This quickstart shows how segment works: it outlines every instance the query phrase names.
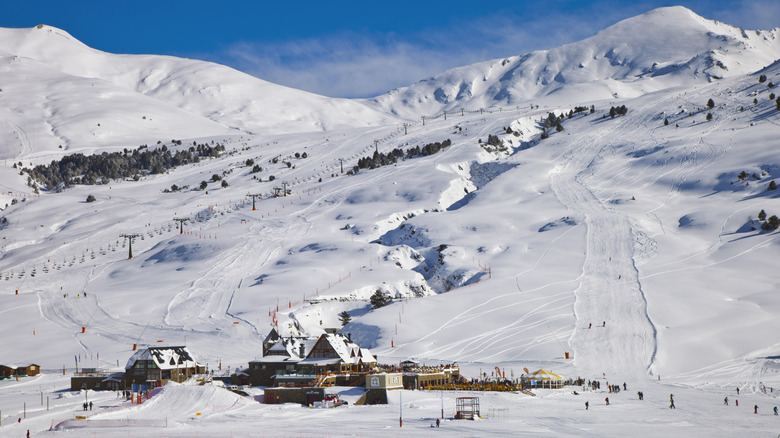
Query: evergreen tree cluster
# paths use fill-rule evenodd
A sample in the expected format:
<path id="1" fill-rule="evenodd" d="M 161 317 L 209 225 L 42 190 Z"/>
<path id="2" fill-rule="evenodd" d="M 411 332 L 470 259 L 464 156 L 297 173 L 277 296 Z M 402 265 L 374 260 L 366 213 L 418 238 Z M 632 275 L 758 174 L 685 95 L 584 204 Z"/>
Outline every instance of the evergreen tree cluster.
<path id="1" fill-rule="evenodd" d="M 543 126 L 545 130 L 546 130 L 554 126 L 556 127 L 560 126 L 563 119 L 563 115 L 559 116 L 552 112 L 549 112 L 547 118 L 543 120 Z"/>
<path id="2" fill-rule="evenodd" d="M 609 113 L 610 117 L 613 118 L 616 116 L 623 116 L 627 114 L 627 109 L 625 105 L 621 105 L 623 106 L 615 107 L 611 107 Z"/>
<path id="3" fill-rule="evenodd" d="M 62 185 L 66 187 L 77 184 L 85 184 L 94 185 L 100 181 L 104 184 L 113 179 L 131 178 L 138 180 L 142 175 L 163 173 L 168 169 L 183 165 L 199 162 L 203 158 L 209 158 L 218 157 L 226 148 L 219 143 L 213 146 L 206 144 L 198 144 L 182 150 L 172 151 L 165 146 L 150 151 L 145 144 L 132 151 L 127 149 L 122 152 L 103 153 L 91 155 L 77 154 L 65 156 L 58 160 L 54 160 L 48 165 L 38 165 L 31 169 L 25 168 L 21 170 L 28 173 L 32 180 L 30 184 L 36 183 L 47 190 L 51 190 Z"/>
<path id="4" fill-rule="evenodd" d="M 562 123 L 565 115 L 557 116 L 554 112 L 549 112 L 547 118 L 542 119 L 543 130 L 541 135 L 541 139 L 545 139 L 549 138 L 548 129 L 555 127 L 556 132 L 560 132 L 564 130 Z M 570 118 L 576 113 L 584 112 L 588 111 L 588 107 L 575 107 L 575 110 L 570 111 L 567 116 Z"/>
<path id="5" fill-rule="evenodd" d="M 780 226 L 780 219 L 775 214 L 767 218 L 766 212 L 762 209 L 758 215 L 758 219 L 762 222 L 761 229 L 765 231 L 772 231 L 777 230 Z"/>
<path id="6" fill-rule="evenodd" d="M 574 114 L 582 113 L 586 113 L 590 110 L 586 107 L 582 106 L 575 106 L 575 108 L 567 113 L 567 118 L 572 118 Z M 591 107 L 592 111 L 590 111 L 591 113 L 595 111 L 595 108 Z"/>
<path id="7" fill-rule="evenodd" d="M 388 304 L 391 300 L 389 295 L 383 293 L 379 290 L 376 290 L 374 294 L 370 298 L 370 302 L 373 308 L 378 308 L 383 307 Z"/>
<path id="8" fill-rule="evenodd" d="M 426 144 L 422 148 L 419 146 L 407 149 L 405 153 L 401 148 L 396 148 L 386 154 L 375 151 L 372 156 L 360 158 L 357 165 L 351 173 L 355 173 L 361 169 L 374 169 L 382 166 L 395 164 L 400 159 L 409 159 L 417 157 L 422 157 L 432 155 L 451 145 L 451 141 L 448 139 L 444 141 Z"/>

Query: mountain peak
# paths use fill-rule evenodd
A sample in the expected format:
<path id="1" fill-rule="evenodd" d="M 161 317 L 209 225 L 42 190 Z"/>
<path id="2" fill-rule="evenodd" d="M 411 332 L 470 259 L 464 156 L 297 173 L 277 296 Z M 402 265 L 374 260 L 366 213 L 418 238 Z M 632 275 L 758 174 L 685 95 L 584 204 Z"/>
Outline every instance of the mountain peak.
<path id="1" fill-rule="evenodd" d="M 700 17 L 685 7 L 675 6 L 655 9 L 643 14 L 623 20 L 583 40 L 559 47 L 452 69 L 413 85 L 374 98 L 369 102 L 383 110 L 412 118 L 421 115 L 462 108 L 470 110 L 489 107 L 525 105 L 532 100 L 538 104 L 540 100 L 553 104 L 573 104 L 577 102 L 638 96 L 653 91 L 686 84 L 707 82 L 736 74 L 750 73 L 764 67 L 780 57 L 780 42 L 775 31 L 747 31 Z"/>

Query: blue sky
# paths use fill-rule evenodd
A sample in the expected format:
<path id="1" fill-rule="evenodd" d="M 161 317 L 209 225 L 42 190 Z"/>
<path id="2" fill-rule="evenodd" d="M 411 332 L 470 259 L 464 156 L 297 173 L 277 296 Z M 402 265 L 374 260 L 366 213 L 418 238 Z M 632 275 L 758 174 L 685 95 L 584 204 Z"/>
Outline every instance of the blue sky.
<path id="1" fill-rule="evenodd" d="M 220 1 L 74 0 L 26 0 L 7 3 L 0 14 L 0 27 L 31 27 L 42 23 L 61 28 L 91 47 L 113 53 L 172 55 L 221 63 L 269 81 L 333 97 L 367 97 L 416 82 L 446 69 L 490 59 L 522 54 L 534 50 L 550 48 L 585 38 L 616 22 L 658 7 L 680 4 L 707 18 L 750 29 L 766 29 L 780 26 L 780 2 L 776 0 L 732 1 L 721 0 L 668 2 L 647 0 L 629 1 L 548 0 L 544 1 L 479 0 L 363 2 L 351 1 Z"/>

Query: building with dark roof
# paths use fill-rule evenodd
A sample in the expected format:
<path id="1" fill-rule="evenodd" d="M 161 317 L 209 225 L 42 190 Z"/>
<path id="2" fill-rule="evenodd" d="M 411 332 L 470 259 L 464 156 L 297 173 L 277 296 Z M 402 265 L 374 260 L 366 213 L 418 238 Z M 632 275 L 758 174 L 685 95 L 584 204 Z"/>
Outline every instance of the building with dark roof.
<path id="1" fill-rule="evenodd" d="M 205 367 L 195 361 L 190 351 L 185 346 L 174 346 L 170 347 L 149 347 L 139 350 L 128 360 L 124 377 L 125 387 L 129 388 L 132 384 L 145 384 L 150 389 L 163 385 L 169 381 L 182 382 L 194 375 L 205 373 Z"/>

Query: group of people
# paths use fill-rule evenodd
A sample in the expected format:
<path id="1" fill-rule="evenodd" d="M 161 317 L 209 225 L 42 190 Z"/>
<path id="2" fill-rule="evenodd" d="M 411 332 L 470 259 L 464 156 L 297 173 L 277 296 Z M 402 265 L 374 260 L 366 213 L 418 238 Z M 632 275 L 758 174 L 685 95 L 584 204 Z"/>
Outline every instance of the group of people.
<path id="1" fill-rule="evenodd" d="M 776 406 L 774 407 L 773 408 L 773 414 L 778 417 L 778 407 Z M 724 399 L 724 405 L 728 406 L 729 404 L 729 400 L 727 395 Z M 754 414 L 758 414 L 758 406 L 754 404 Z M 735 406 L 739 407 L 739 404 L 738 399 L 735 399 Z M 736 387 L 736 394 L 739 395 L 740 391 L 739 387 Z M 764 385 L 763 390 L 763 392 L 766 392 L 766 388 Z"/>
<path id="2" fill-rule="evenodd" d="M 627 384 L 625 381 L 622 385 L 622 389 L 620 384 L 614 385 L 610 385 L 608 381 L 605 383 L 609 393 L 618 393 L 622 390 L 627 390 Z M 593 381 L 588 380 L 587 385 L 591 390 L 595 391 L 600 389 L 601 385 L 599 380 L 594 379 Z M 643 392 L 638 392 L 639 400 L 643 400 L 644 396 Z M 608 407 L 610 404 L 609 397 L 605 397 L 605 403 Z M 576 382 L 584 385 L 584 379 L 578 378 Z M 588 410 L 589 408 L 589 403 L 587 400 L 585 403 L 585 409 Z M 580 395 L 575 391 L 572 393 L 575 395 Z"/>
<path id="3" fill-rule="evenodd" d="M 617 393 L 621 391 L 621 385 L 609 385 L 607 382 L 609 393 Z M 588 381 L 588 385 L 594 390 L 600 389 L 600 382 L 596 380 Z M 670 394 L 669 398 L 670 402 L 669 409 L 676 409 L 674 398 L 674 394 Z M 644 395 L 642 391 L 638 391 L 637 394 L 639 400 L 644 400 Z M 776 417 L 780 414 L 776 405 L 773 409 L 773 413 Z M 605 397 L 605 405 L 609 407 L 610 403 L 609 397 Z M 724 405 L 729 405 L 729 397 L 724 397 Z M 758 414 L 758 406 L 754 404 L 754 414 Z M 585 400 L 585 409 L 589 410 L 589 402 Z M 627 384 L 623 382 L 623 390 L 627 390 Z M 735 399 L 735 406 L 739 406 L 738 400 Z M 739 395 L 739 387 L 735 390 Z M 574 394 L 579 395 L 575 390 Z"/>
<path id="4" fill-rule="evenodd" d="M 83 405 L 83 410 L 85 411 L 90 410 L 90 412 L 93 408 L 93 404 L 92 402 L 86 403 L 88 402 L 84 402 Z"/>

